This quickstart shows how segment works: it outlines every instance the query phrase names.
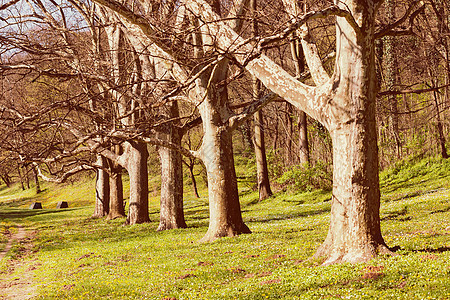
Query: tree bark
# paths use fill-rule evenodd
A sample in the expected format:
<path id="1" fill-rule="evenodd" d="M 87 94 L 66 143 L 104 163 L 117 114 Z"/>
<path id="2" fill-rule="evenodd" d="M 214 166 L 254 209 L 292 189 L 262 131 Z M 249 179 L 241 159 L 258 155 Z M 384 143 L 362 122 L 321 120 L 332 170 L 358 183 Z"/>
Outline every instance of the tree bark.
<path id="1" fill-rule="evenodd" d="M 129 209 L 127 219 L 127 224 L 133 225 L 148 222 L 150 221 L 149 217 L 148 202 L 148 170 L 147 161 L 148 157 L 147 144 L 140 142 L 126 142 L 124 145 L 124 154 L 126 154 L 127 166 L 126 168 L 129 174 L 130 186 Z"/>
<path id="2" fill-rule="evenodd" d="M 95 193 L 96 191 L 95 200 L 95 204 L 93 216 L 95 218 L 99 218 L 103 217 L 107 215 L 109 211 L 110 193 L 109 176 L 105 169 L 108 168 L 106 158 L 98 154 L 96 163 L 103 167 L 97 170 L 96 184 Z"/>
<path id="3" fill-rule="evenodd" d="M 202 119 L 203 131 L 204 134 L 201 148 L 201 157 L 207 170 L 209 201 L 209 207 L 210 217 L 208 231 L 200 241 L 207 242 L 213 241 L 220 237 L 233 236 L 244 233 L 251 233 L 250 229 L 244 224 L 242 217 L 239 200 L 236 174 L 234 164 L 232 137 L 233 128 L 222 120 L 227 120 L 227 108 L 228 95 L 226 86 L 215 86 L 226 78 L 228 61 L 224 60 L 215 68 L 210 72 L 206 72 L 197 82 L 197 87 L 199 95 L 206 95 L 204 101 L 202 101 L 198 108 Z M 210 82 L 214 83 L 212 86 Z"/>
<path id="4" fill-rule="evenodd" d="M 160 220 L 158 231 L 181 228 L 185 228 L 187 227 L 184 216 L 183 205 L 183 182 L 182 159 L 181 153 L 178 151 L 164 147 L 160 147 L 158 149 L 161 165 L 161 185 Z M 182 131 L 174 125 L 168 124 L 166 129 L 166 133 L 159 134 L 159 137 L 181 147 Z M 169 117 L 179 117 L 178 106 L 176 102 L 168 103 Z"/>
<path id="5" fill-rule="evenodd" d="M 106 219 L 114 219 L 126 216 L 124 206 L 123 192 L 122 171 L 122 167 L 116 163 L 110 160 L 110 174 L 109 179 L 110 191 L 110 195 L 109 212 Z M 120 155 L 122 151 L 120 144 L 113 146 L 113 150 L 116 154 Z"/>
<path id="6" fill-rule="evenodd" d="M 243 223 L 240 207 L 237 185 L 237 180 L 234 165 L 232 142 L 232 131 L 229 127 L 224 128 L 220 123 L 221 119 L 218 111 L 218 107 L 214 107 L 208 100 L 200 105 L 199 109 L 202 116 L 204 133 L 202 149 L 202 157 L 207 170 L 209 201 L 209 210 L 210 214 L 209 227 L 207 232 L 201 241 L 206 242 L 213 241 L 220 237 L 233 236 L 244 233 L 251 233 L 250 229 Z"/>
<path id="7" fill-rule="evenodd" d="M 338 87 L 332 100 L 348 109 L 349 114 L 343 121 L 340 117 L 330 130 L 333 146 L 333 195 L 331 212 L 330 227 L 325 241 L 314 256 L 322 256 L 326 258 L 325 264 L 341 262 L 358 262 L 367 261 L 379 254 L 389 252 L 381 235 L 379 211 L 380 203 L 380 196 L 378 170 L 378 156 L 375 114 L 375 106 L 377 89 L 374 53 L 374 40 L 375 16 L 377 1 L 369 1 L 353 0 L 343 2 L 352 9 L 353 16 L 356 20 L 360 20 L 360 33 L 356 34 L 354 29 L 342 18 L 337 17 L 337 57 L 336 68 L 333 80 Z"/>
<path id="8" fill-rule="evenodd" d="M 333 144 L 333 192 L 330 225 L 327 237 L 315 254 L 316 257 L 323 257 L 327 258 L 324 264 L 347 262 L 355 263 L 370 260 L 379 253 L 387 252 L 380 228 L 379 208 L 380 204 L 379 199 L 378 163 L 376 145 L 376 139 L 367 135 L 368 131 L 375 131 L 374 122 L 368 120 L 361 124 L 352 124 L 331 132 Z"/>
<path id="9" fill-rule="evenodd" d="M 26 183 L 27 189 L 30 189 L 30 180 L 29 175 L 30 177 L 28 166 L 25 166 L 25 173 Z"/>
<path id="10" fill-rule="evenodd" d="M 293 120 L 294 108 L 292 104 L 288 102 L 285 102 L 286 106 L 286 110 L 285 119 L 286 121 L 285 126 L 285 135 L 286 139 L 285 154 L 286 159 L 285 164 L 286 167 L 289 167 L 295 164 L 294 159 L 292 143 L 293 131 Z"/>

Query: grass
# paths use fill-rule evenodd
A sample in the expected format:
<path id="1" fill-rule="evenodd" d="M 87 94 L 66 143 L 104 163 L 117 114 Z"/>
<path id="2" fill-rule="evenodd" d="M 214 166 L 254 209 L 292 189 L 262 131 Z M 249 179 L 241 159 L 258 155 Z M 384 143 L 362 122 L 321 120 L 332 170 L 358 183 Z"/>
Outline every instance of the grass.
<path id="1" fill-rule="evenodd" d="M 38 211 L 28 210 L 24 198 L 31 202 L 34 198 L 18 190 L 0 190 L 0 213 L 2 227 L 21 224 L 30 231 L 38 231 L 33 243 L 34 253 L 20 258 L 20 251 L 7 259 L 19 258 L 29 265 L 33 266 L 39 299 L 327 299 L 450 299 L 450 161 L 427 159 L 417 162 L 407 162 L 381 174 L 382 198 L 381 214 L 383 235 L 388 245 L 398 247 L 397 256 L 377 258 L 366 264 L 345 264 L 322 267 L 315 261 L 309 259 L 326 235 L 331 202 L 329 192 L 319 191 L 296 194 L 282 193 L 262 202 L 257 202 L 258 194 L 242 185 L 241 201 L 244 219 L 254 233 L 233 238 L 224 238 L 209 244 L 197 243 L 206 231 L 208 223 L 208 208 L 205 188 L 200 191 L 204 198 L 195 199 L 187 186 L 185 204 L 188 229 L 156 232 L 158 216 L 158 196 L 149 197 L 152 223 L 123 227 L 123 220 L 92 219 L 92 182 L 88 181 L 62 187 L 57 192 L 48 186 L 45 196 L 38 196 L 51 207 L 61 194 L 73 204 L 67 210 L 45 209 Z M 15 270 L 9 275 L 4 267 L 0 279 L 18 276 L 26 269 Z"/>

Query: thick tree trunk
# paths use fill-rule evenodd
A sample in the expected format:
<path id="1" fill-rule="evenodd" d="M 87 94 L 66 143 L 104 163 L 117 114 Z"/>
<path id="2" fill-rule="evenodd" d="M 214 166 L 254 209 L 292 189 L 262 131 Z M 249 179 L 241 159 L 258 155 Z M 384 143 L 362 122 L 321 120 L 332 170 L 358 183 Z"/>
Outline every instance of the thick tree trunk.
<path id="1" fill-rule="evenodd" d="M 333 144 L 333 192 L 330 225 L 326 239 L 314 256 L 323 256 L 327 258 L 325 264 L 343 262 L 360 262 L 369 260 L 379 253 L 387 250 L 380 231 L 379 202 L 380 193 L 379 188 L 377 150 L 374 121 L 360 120 L 364 123 L 347 125 L 340 129 L 331 132 Z M 369 137 L 367 132 L 373 132 Z"/>
<path id="2" fill-rule="evenodd" d="M 114 219 L 126 216 L 124 208 L 123 190 L 122 173 L 122 167 L 114 162 L 110 161 L 111 167 L 111 173 L 109 178 L 110 190 L 110 198 L 109 211 L 107 219 Z M 121 145 L 115 145 L 113 151 L 120 156 L 121 152 Z"/>
<path id="3" fill-rule="evenodd" d="M 202 150 L 208 178 L 209 208 L 210 214 L 209 227 L 206 235 L 202 238 L 201 242 L 209 242 L 221 237 L 228 237 L 251 232 L 249 228 L 243 223 L 238 194 L 236 174 L 235 172 L 232 143 L 232 130 L 218 127 L 212 119 L 207 119 L 208 109 L 202 104 L 200 108 L 202 114 L 204 133 Z"/>
<path id="4" fill-rule="evenodd" d="M 96 184 L 95 193 L 96 191 L 95 200 L 95 204 L 93 216 L 95 218 L 99 218 L 103 217 L 107 215 L 109 211 L 110 193 L 109 176 L 107 172 L 103 169 L 98 169 L 97 172 Z M 107 168 L 107 162 L 105 157 L 98 155 L 97 160 L 97 164 L 101 165 L 103 168 Z"/>
<path id="5" fill-rule="evenodd" d="M 236 174 L 235 172 L 232 141 L 232 129 L 227 123 L 223 123 L 224 118 L 221 113 L 227 113 L 226 106 L 228 99 L 226 86 L 221 87 L 217 90 L 209 84 L 210 80 L 210 76 L 205 75 L 198 82 L 198 87 L 201 94 L 207 92 L 207 96 L 203 102 L 199 105 L 199 111 L 202 119 L 203 131 L 204 134 L 201 149 L 201 157 L 206 167 L 208 180 L 209 206 L 210 216 L 209 227 L 207 232 L 201 241 L 206 242 L 213 241 L 220 237 L 233 236 L 244 233 L 251 233 L 250 229 L 245 225 L 242 218 L 239 200 Z M 217 70 L 225 70 L 219 65 L 214 74 L 211 74 L 214 83 L 220 82 L 227 73 L 219 72 Z M 226 66 L 228 62 L 221 62 Z"/>
<path id="6" fill-rule="evenodd" d="M 332 100 L 344 108 L 336 123 L 332 125 L 330 132 L 333 144 L 333 196 L 329 231 L 326 239 L 314 256 L 326 256 L 325 264 L 340 262 L 360 262 L 369 260 L 378 254 L 389 252 L 381 235 L 379 211 L 380 203 L 380 196 L 378 170 L 378 156 L 375 114 L 375 104 L 377 89 L 374 56 L 374 42 L 373 37 L 375 10 L 375 2 L 358 1 L 348 1 L 356 20 L 362 20 L 361 31 L 357 36 L 354 30 L 341 18 L 337 17 L 337 34 L 340 38 L 337 43 L 337 65 L 333 81 L 348 83 L 339 85 Z"/>
<path id="7" fill-rule="evenodd" d="M 122 178 L 121 169 L 119 166 L 116 170 L 112 170 L 109 180 L 110 188 L 110 197 L 109 212 L 106 219 L 114 219 L 124 217 L 126 216 L 124 207 L 123 190 L 123 185 Z"/>
<path id="8" fill-rule="evenodd" d="M 183 183 L 182 160 L 181 153 L 178 151 L 164 147 L 159 147 L 158 151 L 159 153 L 161 164 L 161 185 L 160 220 L 158 231 L 181 228 L 185 228 L 187 227 L 184 216 L 183 205 Z M 167 130 L 170 132 L 161 135 L 161 137 L 170 142 L 181 147 L 181 140 L 182 136 L 180 130 L 174 126 L 168 126 Z M 176 115 L 178 115 L 178 108 L 173 108 L 171 109 L 176 109 Z M 176 103 L 171 104 L 176 106 Z"/>
<path id="9" fill-rule="evenodd" d="M 148 197 L 148 168 L 147 164 L 148 154 L 146 143 L 134 142 L 126 142 L 124 146 L 124 150 L 127 154 L 127 169 L 129 176 L 130 186 L 129 209 L 127 219 L 127 223 L 131 225 L 149 222 Z"/>

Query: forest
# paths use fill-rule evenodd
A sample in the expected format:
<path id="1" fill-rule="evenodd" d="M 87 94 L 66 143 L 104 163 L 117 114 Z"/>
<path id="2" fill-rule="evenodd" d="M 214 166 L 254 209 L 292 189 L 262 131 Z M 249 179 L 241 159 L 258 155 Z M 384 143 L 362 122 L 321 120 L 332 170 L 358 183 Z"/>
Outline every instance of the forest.
<path id="1" fill-rule="evenodd" d="M 349 273 L 359 265 L 366 281 L 388 280 L 383 267 L 364 265 L 379 259 L 395 259 L 401 251 L 423 252 L 420 259 L 436 263 L 448 256 L 450 169 L 450 4 L 444 0 L 316 0 L 122 0 L 3 0 L 0 5 L 0 213 L 5 245 L 26 226 L 32 249 L 61 249 L 53 243 L 63 237 L 75 243 L 87 231 L 100 241 L 115 239 L 115 229 L 125 237 L 121 248 L 130 249 L 137 235 L 178 254 L 175 244 L 184 243 L 193 234 L 195 246 L 179 246 L 187 252 L 221 249 L 227 243 L 237 248 L 264 242 L 284 245 L 279 251 L 292 251 L 300 246 L 294 244 L 296 224 L 316 215 L 321 232 L 314 232 L 301 263 Z M 306 297 L 282 284 L 284 294 L 243 288 L 235 293 L 209 294 L 208 299 L 298 299 L 342 298 L 344 288 Z M 430 245 L 398 245 L 389 230 L 405 230 L 400 220 L 437 238 Z M 200 299 L 198 287 L 187 293 L 184 286 L 145 296 L 129 291 L 109 299 Z M 103 298 L 108 289 L 91 292 L 68 282 L 58 294 L 46 289 L 42 298 Z M 426 213 L 444 221 L 424 229 L 414 218 L 426 218 Z M 448 281 L 439 276 L 438 293 L 432 299 L 449 297 Z M 178 267 L 166 268 L 165 254 L 148 251 L 149 255 L 162 257 L 158 265 L 168 274 Z M 248 272 L 239 267 L 231 267 L 232 276 L 267 277 Z M 99 258 L 96 248 L 86 254 L 75 254 L 74 261 Z M 427 298 L 417 291 L 398 295 L 397 299 Z M 69 210 L 53 210 L 56 199 L 69 202 Z M 291 277 L 279 274 L 263 286 L 281 283 Z M 262 223 L 282 222 L 281 228 L 272 233 Z M 175 279 L 198 280 L 202 277 L 193 271 Z M 43 201 L 42 213 L 27 208 L 36 201 Z M 283 265 L 288 259 L 276 253 L 269 257 Z M 143 264 L 123 254 L 119 260 L 125 263 Z M 382 299 L 379 292 L 351 296 Z M 424 210 L 413 214 L 415 204 L 424 202 Z M 195 269 L 219 263 L 200 261 Z M 347 279 L 345 286 L 361 284 L 360 280 Z M 447 261 L 438 270 L 448 274 L 450 269 Z M 426 195 L 436 195 L 436 203 L 426 202 Z M 319 283 L 326 291 L 332 283 Z M 48 220 L 39 217 L 51 212 Z M 389 206 L 396 202 L 398 211 Z"/>

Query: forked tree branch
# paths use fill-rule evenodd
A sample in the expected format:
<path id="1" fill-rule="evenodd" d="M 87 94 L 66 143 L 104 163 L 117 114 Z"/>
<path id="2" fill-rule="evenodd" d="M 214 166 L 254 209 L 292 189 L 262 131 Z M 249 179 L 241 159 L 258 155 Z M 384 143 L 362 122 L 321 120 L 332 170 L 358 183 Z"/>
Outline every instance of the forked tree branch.
<path id="1" fill-rule="evenodd" d="M 402 17 L 393 23 L 386 26 L 375 33 L 375 39 L 383 38 L 381 37 L 385 36 L 392 36 L 407 35 L 412 34 L 412 29 L 414 21 L 418 14 L 424 10 L 426 3 L 422 0 L 418 1 L 414 1 L 409 7 Z M 408 28 L 403 30 L 397 30 L 395 29 L 407 21 L 409 21 Z"/>

